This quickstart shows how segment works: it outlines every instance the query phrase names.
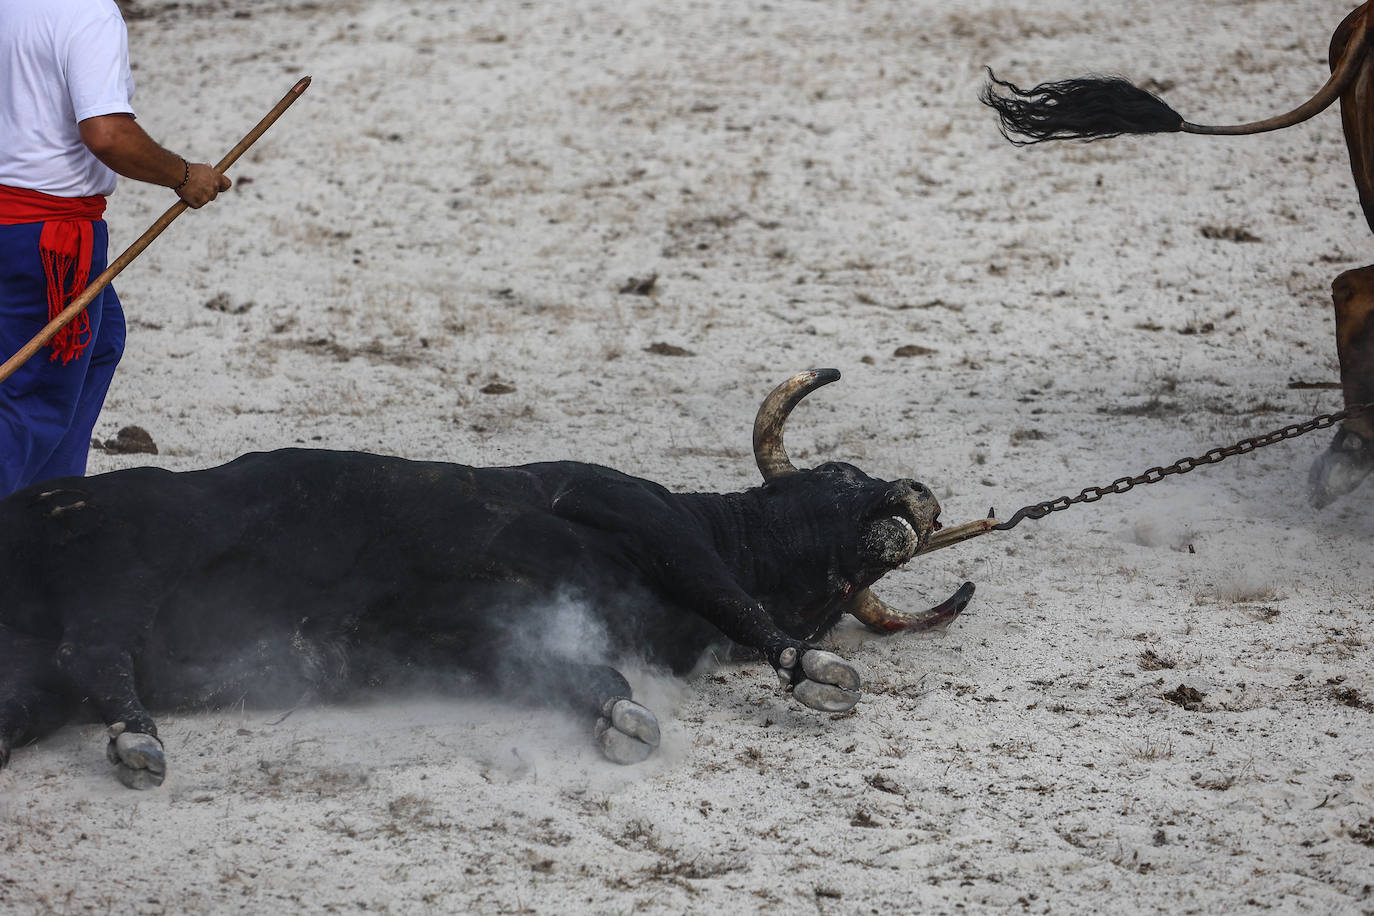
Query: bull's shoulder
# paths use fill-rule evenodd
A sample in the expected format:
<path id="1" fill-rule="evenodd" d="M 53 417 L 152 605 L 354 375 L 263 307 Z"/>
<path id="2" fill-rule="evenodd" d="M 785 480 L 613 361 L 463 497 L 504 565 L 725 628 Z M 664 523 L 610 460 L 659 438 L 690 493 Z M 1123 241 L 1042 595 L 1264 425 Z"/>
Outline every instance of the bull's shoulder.
<path id="1" fill-rule="evenodd" d="M 291 493 L 347 492 L 360 496 L 376 494 L 389 495 L 401 490 L 417 488 L 480 488 L 482 481 L 498 478 L 500 469 L 476 468 L 450 462 L 417 460 L 368 452 L 324 449 L 285 448 L 245 454 L 225 464 L 201 470 L 180 473 L 176 476 L 188 485 L 227 492 L 245 488 L 280 494 Z"/>
<path id="2" fill-rule="evenodd" d="M 568 521 L 622 534 L 636 542 L 659 544 L 666 540 L 699 540 L 704 543 L 711 540 L 708 521 L 699 508 L 700 494 L 687 496 L 673 492 L 661 484 L 602 466 L 577 462 L 552 462 L 513 469 L 530 474 L 539 480 L 542 493 L 552 514 Z"/>
<path id="3" fill-rule="evenodd" d="M 574 461 L 553 461 L 522 465 L 508 470 L 532 476 L 540 481 L 540 485 L 554 493 L 574 488 L 595 491 L 605 494 L 637 494 L 643 497 L 671 500 L 673 494 L 666 487 L 647 479 L 638 477 L 598 464 Z"/>
<path id="4" fill-rule="evenodd" d="M 284 448 L 268 451 L 247 453 L 225 464 L 199 471 L 185 472 L 188 478 L 201 478 L 214 481 L 251 480 L 265 480 L 297 478 L 330 482 L 341 478 L 442 477 L 446 469 L 460 469 L 465 466 L 432 461 L 419 461 L 388 455 L 359 451 L 303 448 Z"/>

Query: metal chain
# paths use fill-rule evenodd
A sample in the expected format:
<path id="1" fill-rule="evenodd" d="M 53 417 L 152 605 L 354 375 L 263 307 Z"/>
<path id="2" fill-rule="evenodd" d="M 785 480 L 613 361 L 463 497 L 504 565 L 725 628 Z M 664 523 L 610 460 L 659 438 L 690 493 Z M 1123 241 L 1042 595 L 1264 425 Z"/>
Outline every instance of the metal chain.
<path id="1" fill-rule="evenodd" d="M 1320 415 L 1302 423 L 1293 424 L 1259 435 L 1243 439 L 1233 445 L 1213 448 L 1200 457 L 1185 457 L 1166 467 L 1153 467 L 1134 477 L 1122 477 L 1105 486 L 1085 488 L 1075 497 L 1063 496 L 1021 508 L 1006 522 L 993 526 L 993 530 L 1009 530 L 1027 518 L 1038 520 L 1054 512 L 1065 510 L 1074 504 L 1094 502 L 1109 494 L 1126 492 L 1138 485 L 1152 484 L 1172 475 L 1186 473 L 1200 466 L 1214 464 L 1234 455 L 1244 454 L 1281 441 L 1294 438 L 1315 430 L 1327 428 L 1346 419 L 1374 411 L 1374 402 L 1350 406 L 1336 413 Z"/>

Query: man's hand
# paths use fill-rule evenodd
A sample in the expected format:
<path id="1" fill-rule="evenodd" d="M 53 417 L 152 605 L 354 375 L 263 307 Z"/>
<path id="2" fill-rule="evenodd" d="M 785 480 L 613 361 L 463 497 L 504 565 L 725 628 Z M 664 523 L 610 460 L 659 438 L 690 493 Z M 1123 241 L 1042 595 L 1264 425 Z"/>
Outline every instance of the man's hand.
<path id="1" fill-rule="evenodd" d="M 127 114 L 111 114 L 86 119 L 79 123 L 82 140 L 96 157 L 115 172 L 125 177 L 175 189 L 179 197 L 193 208 L 198 208 L 215 199 L 221 191 L 228 190 L 232 185 L 231 180 L 207 164 L 189 162 L 160 146 Z"/>
<path id="2" fill-rule="evenodd" d="M 177 191 L 178 196 L 192 208 L 198 208 L 215 199 L 219 192 L 227 190 L 233 185 L 230 179 L 206 163 L 188 163 L 186 167 L 187 182 Z"/>

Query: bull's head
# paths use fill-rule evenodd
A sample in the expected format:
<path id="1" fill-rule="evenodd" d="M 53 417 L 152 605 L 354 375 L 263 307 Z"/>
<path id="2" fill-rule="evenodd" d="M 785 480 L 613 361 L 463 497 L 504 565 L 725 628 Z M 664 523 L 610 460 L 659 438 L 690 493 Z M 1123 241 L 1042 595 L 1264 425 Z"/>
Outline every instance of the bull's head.
<path id="1" fill-rule="evenodd" d="M 758 597 L 783 630 L 800 639 L 811 639 L 833 626 L 846 611 L 871 627 L 885 631 L 925 628 L 944 622 L 959 612 L 973 592 L 969 584 L 950 601 L 959 605 L 917 615 L 894 610 L 872 594 L 868 586 L 917 555 L 940 527 L 938 501 L 925 486 L 912 479 L 879 480 L 846 463 L 830 462 L 808 470 L 798 470 L 789 459 L 783 444 L 783 428 L 790 413 L 808 393 L 841 377 L 835 369 L 819 369 L 797 374 L 774 390 L 764 401 L 755 420 L 753 440 L 756 461 L 766 483 L 761 492 L 769 525 L 786 553 L 802 561 L 792 565 L 790 580 L 765 584 Z"/>

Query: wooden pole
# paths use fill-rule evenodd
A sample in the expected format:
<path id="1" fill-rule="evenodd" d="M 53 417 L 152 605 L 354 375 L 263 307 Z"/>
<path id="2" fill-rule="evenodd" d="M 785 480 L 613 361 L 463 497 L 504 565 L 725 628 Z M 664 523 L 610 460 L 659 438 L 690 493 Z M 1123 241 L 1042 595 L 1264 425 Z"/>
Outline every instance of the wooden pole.
<path id="1" fill-rule="evenodd" d="M 917 551 L 917 556 L 947 547 L 987 533 L 995 528 L 999 522 L 990 511 L 988 517 L 964 524 L 944 528 L 934 533 L 923 547 Z"/>
<path id="2" fill-rule="evenodd" d="M 75 298 L 65 309 L 13 356 L 0 366 L 0 383 L 14 373 L 89 305 L 112 280 L 139 255 L 178 217 L 189 207 L 184 201 L 180 200 L 170 208 Z M 222 174 L 248 150 L 303 93 L 312 81 L 308 76 L 301 79 L 274 107 L 214 168 Z"/>

